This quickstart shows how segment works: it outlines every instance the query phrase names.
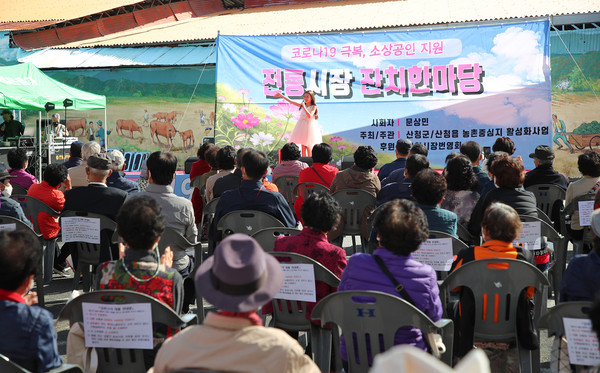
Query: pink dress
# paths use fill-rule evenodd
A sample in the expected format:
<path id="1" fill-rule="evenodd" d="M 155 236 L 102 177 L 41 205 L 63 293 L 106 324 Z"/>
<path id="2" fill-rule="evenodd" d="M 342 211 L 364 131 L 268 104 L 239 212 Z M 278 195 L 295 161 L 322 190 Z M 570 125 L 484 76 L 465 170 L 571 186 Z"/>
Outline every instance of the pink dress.
<path id="1" fill-rule="evenodd" d="M 288 141 L 289 143 L 293 142 L 299 145 L 303 145 L 311 149 L 314 145 L 322 142 L 322 138 L 321 129 L 317 121 L 314 117 L 310 117 L 306 114 L 305 110 L 301 109 L 300 117 L 292 131 L 291 135 Z M 312 112 L 317 108 L 313 105 L 307 107 L 307 111 Z"/>

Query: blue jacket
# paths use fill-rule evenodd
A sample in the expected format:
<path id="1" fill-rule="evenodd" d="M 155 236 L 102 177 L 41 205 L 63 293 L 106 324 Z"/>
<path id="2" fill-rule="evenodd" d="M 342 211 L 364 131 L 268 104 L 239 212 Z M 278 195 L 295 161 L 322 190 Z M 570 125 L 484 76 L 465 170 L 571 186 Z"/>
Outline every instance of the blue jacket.
<path id="1" fill-rule="evenodd" d="M 383 181 L 382 179 L 382 188 L 386 185 L 396 182 L 401 182 L 405 179 L 404 175 L 405 167 L 403 167 L 395 170 L 390 173 L 389 174 Z"/>
<path id="2" fill-rule="evenodd" d="M 24 303 L 20 303 L 8 300 L 0 300 L 0 328 L 3 332 L 3 338 L 0 338 L 0 352 L 27 370 L 34 372 L 45 372 L 51 369 L 58 367 L 63 363 L 57 347 L 57 337 L 54 327 L 52 314 L 48 311 L 37 306 L 29 306 Z"/>
<path id="3" fill-rule="evenodd" d="M 406 256 L 398 255 L 382 247 L 378 247 L 373 254 L 380 256 L 397 281 L 404 286 L 407 292 L 413 300 L 417 308 L 423 312 L 434 322 L 440 320 L 442 313 L 442 309 L 436 275 L 432 267 L 414 260 L 411 255 Z M 351 256 L 347 266 L 342 275 L 341 281 L 338 287 L 338 291 L 358 290 L 369 290 L 378 291 L 401 297 L 396 291 L 393 283 L 381 270 L 373 257 L 368 254 L 358 253 Z M 403 327 L 396 332 L 394 344 L 409 344 L 426 350 L 425 343 L 419 330 L 415 328 Z M 342 358 L 347 356 L 345 342 L 341 340 L 341 348 Z"/>
<path id="4" fill-rule="evenodd" d="M 457 215 L 453 212 L 443 209 L 436 205 L 436 206 L 425 205 L 421 204 L 417 204 L 418 207 L 422 209 L 427 217 L 429 230 L 433 230 L 449 234 L 453 236 L 457 237 Z"/>
<path id="5" fill-rule="evenodd" d="M 123 190 L 128 193 L 128 195 L 139 192 L 139 188 L 137 183 L 124 177 L 124 173 L 122 172 L 115 171 L 108 177 L 106 182 L 107 186 Z"/>
<path id="6" fill-rule="evenodd" d="M 562 281 L 560 285 L 560 302 L 577 301 L 594 301 L 596 295 L 600 290 L 600 254 L 593 250 L 590 254 L 577 256 L 570 261 L 568 266 L 563 275 Z"/>
<path id="7" fill-rule="evenodd" d="M 393 171 L 399 169 L 404 169 L 406 164 L 406 158 L 398 158 L 392 162 L 386 164 L 381 167 L 379 171 L 378 176 L 379 180 L 381 181 L 385 178 Z"/>
<path id="8" fill-rule="evenodd" d="M 382 188 L 377 195 L 376 202 L 377 206 L 394 199 L 403 199 L 414 200 L 412 196 L 412 192 L 410 188 L 413 180 L 412 178 L 405 178 L 402 182 L 394 183 L 389 184 Z"/>

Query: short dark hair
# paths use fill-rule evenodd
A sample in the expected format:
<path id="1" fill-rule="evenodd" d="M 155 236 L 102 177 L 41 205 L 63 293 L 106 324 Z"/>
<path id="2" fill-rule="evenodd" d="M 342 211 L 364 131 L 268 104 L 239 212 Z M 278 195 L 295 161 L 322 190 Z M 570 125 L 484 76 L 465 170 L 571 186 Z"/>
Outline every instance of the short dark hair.
<path id="1" fill-rule="evenodd" d="M 372 147 L 367 145 L 368 146 L 359 146 L 354 153 L 354 159 L 356 166 L 357 166 L 363 169 L 368 170 L 372 169 L 376 165 L 378 161 L 376 153 Z"/>
<path id="2" fill-rule="evenodd" d="M 14 170 L 23 169 L 28 159 L 28 157 L 25 150 L 21 148 L 13 148 L 8 151 L 7 156 L 7 160 L 10 168 Z"/>
<path id="3" fill-rule="evenodd" d="M 522 187 L 524 180 L 524 167 L 522 162 L 519 158 L 511 156 L 505 153 L 501 153 L 496 157 L 491 166 L 492 173 L 495 178 L 495 182 L 498 187 L 515 188 Z"/>
<path id="4" fill-rule="evenodd" d="M 578 158 L 578 168 L 581 174 L 585 176 L 597 177 L 600 176 L 600 154 L 595 151 L 589 150 L 582 154 Z"/>
<path id="5" fill-rule="evenodd" d="M 70 156 L 75 157 L 81 158 L 81 152 L 83 144 L 82 142 L 78 141 L 73 141 L 75 142 L 71 143 L 70 150 Z"/>
<path id="6" fill-rule="evenodd" d="M 473 170 L 472 163 L 466 155 L 460 154 L 450 159 L 447 164 L 445 177 L 447 182 L 447 186 L 448 190 L 456 191 L 467 190 L 476 190 L 478 187 L 478 180 Z"/>
<path id="7" fill-rule="evenodd" d="M 417 173 L 411 185 L 412 194 L 416 201 L 421 204 L 433 206 L 441 202 L 447 190 L 447 184 L 444 176 L 434 170 L 429 168 L 425 168 Z"/>
<path id="8" fill-rule="evenodd" d="M 332 160 L 333 149 L 329 144 L 325 143 L 321 143 L 319 144 L 315 144 L 312 149 L 312 156 L 313 162 L 327 164 Z"/>
<path id="9" fill-rule="evenodd" d="M 427 239 L 429 235 L 428 223 L 425 213 L 411 201 L 403 199 L 396 199 L 387 202 L 380 208 L 374 219 L 374 225 L 377 229 L 380 245 L 398 255 L 407 256 L 418 249 L 419 245 Z"/>
<path id="10" fill-rule="evenodd" d="M 413 144 L 410 150 L 409 154 L 418 154 L 422 155 L 426 157 L 428 156 L 428 150 L 423 144 L 419 143 L 414 143 L 416 144 Z"/>
<path id="11" fill-rule="evenodd" d="M 161 208 L 157 201 L 150 196 L 142 195 L 138 195 L 126 200 L 120 209 L 116 217 L 117 229 L 119 235 L 131 249 L 138 250 L 146 250 L 151 249 L 153 245 L 162 234 L 165 228 L 164 219 L 161 213 Z"/>
<path id="12" fill-rule="evenodd" d="M 493 202 L 485 211 L 481 225 L 489 234 L 488 240 L 499 240 L 505 242 L 512 242 L 519 236 L 522 226 L 522 224 L 519 216 L 515 209 L 510 206 L 500 202 Z"/>
<path id="13" fill-rule="evenodd" d="M 177 168 L 177 159 L 175 155 L 166 151 L 156 151 L 147 158 L 147 168 L 154 182 L 159 185 L 170 185 L 172 181 Z"/>
<path id="14" fill-rule="evenodd" d="M 42 250 L 38 240 L 32 232 L 22 229 L 0 232 L 0 288 L 10 291 L 14 291 L 25 282 L 30 275 L 37 275 L 41 269 L 40 267 L 42 255 Z"/>
<path id="15" fill-rule="evenodd" d="M 200 160 L 204 160 L 205 159 L 204 156 L 206 151 L 210 148 L 214 146 L 216 146 L 212 143 L 208 142 L 204 142 L 199 148 L 197 152 L 197 156 Z"/>
<path id="16" fill-rule="evenodd" d="M 245 170 L 247 176 L 252 179 L 257 180 L 261 179 L 265 174 L 269 166 L 269 160 L 265 153 L 258 151 L 254 149 L 249 149 L 243 156 L 243 166 Z"/>
<path id="17" fill-rule="evenodd" d="M 211 147 L 205 152 L 204 157 L 205 161 L 209 164 L 212 169 L 216 169 L 218 168 L 217 155 L 220 149 L 219 147 L 215 146 Z"/>
<path id="18" fill-rule="evenodd" d="M 49 164 L 44 171 L 43 176 L 43 180 L 47 182 L 51 187 L 56 187 L 67 179 L 68 175 L 68 170 L 64 165 L 60 164 Z"/>
<path id="19" fill-rule="evenodd" d="M 224 170 L 230 170 L 235 167 L 236 153 L 235 149 L 232 146 L 228 145 L 222 148 L 218 151 L 216 159 L 219 169 Z"/>
<path id="20" fill-rule="evenodd" d="M 236 157 L 236 163 L 237 167 L 241 169 L 241 168 L 243 165 L 243 155 L 247 153 L 250 148 L 246 148 L 242 147 L 237 150 Z"/>
<path id="21" fill-rule="evenodd" d="M 494 152 L 501 151 L 509 154 L 510 155 L 514 154 L 514 153 L 516 149 L 513 140 L 508 137 L 498 137 L 492 147 L 492 151 Z"/>
<path id="22" fill-rule="evenodd" d="M 281 161 L 284 161 L 297 160 L 301 157 L 301 152 L 297 144 L 293 143 L 286 143 L 281 149 Z"/>
<path id="23" fill-rule="evenodd" d="M 331 230 L 341 214 L 342 210 L 339 204 L 329 193 L 323 191 L 319 191 L 310 194 L 308 198 L 304 202 L 301 209 L 301 215 L 305 226 L 309 227 L 321 232 L 327 232 Z"/>
<path id="24" fill-rule="evenodd" d="M 493 174 L 492 169 L 492 167 L 491 167 L 493 163 L 499 155 L 503 154 L 503 152 L 495 152 L 488 154 L 488 155 L 485 162 L 486 167 L 488 171 L 488 172 Z"/>
<path id="25" fill-rule="evenodd" d="M 482 152 L 482 148 L 481 147 L 477 142 L 473 141 L 468 141 L 463 143 L 462 143 L 460 147 L 460 153 L 461 153 L 469 158 L 468 159 L 472 162 L 476 162 Z"/>
<path id="26" fill-rule="evenodd" d="M 418 154 L 413 154 L 407 158 L 405 167 L 409 177 L 414 178 L 418 172 L 424 169 L 429 168 L 430 165 L 428 160 L 425 156 Z"/>

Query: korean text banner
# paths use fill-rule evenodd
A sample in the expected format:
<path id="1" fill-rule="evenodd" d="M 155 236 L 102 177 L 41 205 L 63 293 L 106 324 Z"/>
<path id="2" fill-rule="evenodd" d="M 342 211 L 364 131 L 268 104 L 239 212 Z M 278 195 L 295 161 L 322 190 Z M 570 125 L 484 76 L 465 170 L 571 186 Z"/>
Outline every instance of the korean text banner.
<path id="1" fill-rule="evenodd" d="M 527 169 L 534 166 L 527 156 L 539 144 L 551 145 L 551 88 L 549 68 L 549 21 L 505 25 L 419 31 L 252 37 L 219 35 L 218 39 L 216 140 L 219 145 L 250 146 L 269 152 L 278 150 L 286 141 L 300 114 L 298 107 L 287 103 L 275 95 L 280 92 L 300 103 L 305 90 L 314 90 L 325 142 L 332 144 L 338 160 L 342 155 L 351 155 L 358 145 L 369 144 L 388 159 L 394 151 L 396 139 L 405 138 L 424 144 L 429 150 L 429 158 L 433 166 L 443 166 L 446 154 L 459 149 L 461 143 L 472 140 L 490 147 L 498 136 L 510 136 L 516 144 L 517 154 L 523 156 Z"/>

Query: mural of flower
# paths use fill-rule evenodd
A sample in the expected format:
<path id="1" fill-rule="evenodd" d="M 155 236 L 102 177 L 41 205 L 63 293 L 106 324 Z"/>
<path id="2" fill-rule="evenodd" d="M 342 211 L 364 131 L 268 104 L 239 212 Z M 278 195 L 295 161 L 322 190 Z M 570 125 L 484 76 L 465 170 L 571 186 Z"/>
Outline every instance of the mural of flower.
<path id="1" fill-rule="evenodd" d="M 220 101 L 226 101 L 226 97 L 221 95 L 216 98 Z"/>
<path id="2" fill-rule="evenodd" d="M 330 138 L 330 141 L 333 142 L 338 142 L 342 140 L 342 138 L 338 136 L 334 136 Z"/>
<path id="3" fill-rule="evenodd" d="M 245 139 L 247 138 L 248 134 L 244 133 L 241 133 L 238 137 L 233 140 L 239 142 L 246 140 Z"/>
<path id="4" fill-rule="evenodd" d="M 288 103 L 284 101 L 278 101 L 276 105 L 269 106 L 271 111 L 272 111 L 274 115 L 279 117 L 288 119 L 288 120 L 292 118 L 296 120 L 300 117 L 300 112 L 296 106 Z"/>
<path id="5" fill-rule="evenodd" d="M 357 146 L 356 145 L 352 145 L 352 147 L 353 149 L 357 149 Z"/>
<path id="6" fill-rule="evenodd" d="M 249 95 L 250 93 L 251 92 L 247 89 L 242 89 L 244 88 L 240 89 L 239 88 L 238 92 L 243 95 Z"/>
<path id="7" fill-rule="evenodd" d="M 272 120 L 270 116 L 265 116 L 263 119 L 264 122 L 266 123 L 270 123 Z"/>
<path id="8" fill-rule="evenodd" d="M 280 122 L 279 122 L 275 124 L 276 126 L 281 127 L 284 125 Z"/>
<path id="9" fill-rule="evenodd" d="M 239 149 L 242 147 L 239 145 L 235 145 L 234 147 L 235 149 Z"/>
<path id="10" fill-rule="evenodd" d="M 240 112 L 240 113 L 248 111 L 248 106 L 244 105 L 245 106 L 241 106 L 239 110 Z"/>
<path id="11" fill-rule="evenodd" d="M 286 132 L 282 137 L 282 139 L 289 139 L 291 135 L 291 133 L 290 132 Z"/>
<path id="12" fill-rule="evenodd" d="M 223 109 L 231 113 L 235 113 L 237 110 L 236 106 L 235 105 L 230 103 L 225 103 L 227 104 L 223 104 L 222 107 Z"/>
<path id="13" fill-rule="evenodd" d="M 239 113 L 237 117 L 232 118 L 232 121 L 233 125 L 240 129 L 248 129 L 259 125 L 260 121 L 258 117 L 255 117 L 253 113 L 243 114 L 245 113 Z"/>
<path id="14" fill-rule="evenodd" d="M 257 134 L 253 134 L 251 138 L 250 137 L 250 141 L 254 146 L 263 145 L 271 145 L 275 139 L 271 134 L 265 134 L 264 132 L 260 132 Z"/>
<path id="15" fill-rule="evenodd" d="M 337 149 L 342 150 L 347 148 L 347 146 L 342 144 L 343 145 L 339 145 L 337 148 Z"/>

